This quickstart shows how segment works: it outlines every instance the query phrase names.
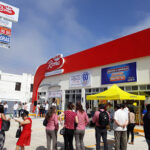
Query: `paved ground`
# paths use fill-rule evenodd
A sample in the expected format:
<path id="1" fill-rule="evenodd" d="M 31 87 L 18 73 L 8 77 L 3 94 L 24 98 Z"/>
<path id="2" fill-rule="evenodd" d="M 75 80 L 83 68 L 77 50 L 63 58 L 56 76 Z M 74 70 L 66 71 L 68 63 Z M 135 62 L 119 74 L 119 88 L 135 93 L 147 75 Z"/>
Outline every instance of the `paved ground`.
<path id="1" fill-rule="evenodd" d="M 40 118 L 38 119 L 33 119 L 32 134 L 32 138 L 30 147 L 26 147 L 26 150 L 46 150 L 46 142 L 45 129 L 43 125 L 42 126 L 43 120 L 44 119 L 40 119 Z M 6 139 L 5 143 L 4 150 L 15 150 L 15 147 L 17 140 L 15 137 L 15 135 L 18 125 L 19 124 L 14 121 L 15 120 L 11 120 L 11 127 L 9 131 L 7 132 L 6 133 Z M 84 140 L 86 148 L 86 150 L 95 150 L 95 133 L 94 129 L 86 129 L 86 132 Z M 133 145 L 129 145 L 128 143 L 128 150 L 146 150 L 148 149 L 147 145 L 145 141 L 145 139 L 142 134 L 140 135 L 135 135 L 135 144 Z M 109 148 L 109 150 L 114 150 L 114 146 L 113 142 L 114 140 L 113 132 L 108 132 Z M 62 136 L 58 134 L 58 150 L 63 150 L 63 138 Z"/>

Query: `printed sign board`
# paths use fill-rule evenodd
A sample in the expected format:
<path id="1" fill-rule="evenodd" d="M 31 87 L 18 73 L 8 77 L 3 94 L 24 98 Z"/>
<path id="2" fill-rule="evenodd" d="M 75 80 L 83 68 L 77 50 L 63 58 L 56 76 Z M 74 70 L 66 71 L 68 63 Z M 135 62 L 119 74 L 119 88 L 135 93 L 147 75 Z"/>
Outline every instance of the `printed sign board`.
<path id="1" fill-rule="evenodd" d="M 2 17 L 7 20 L 14 22 L 18 22 L 19 12 L 19 8 L 17 8 L 15 7 L 2 2 L 0 2 L 0 17 Z"/>
<path id="2" fill-rule="evenodd" d="M 90 86 L 91 84 L 91 76 L 90 72 L 84 72 L 82 73 L 74 74 L 70 76 L 70 87 L 81 87 Z"/>
<path id="3" fill-rule="evenodd" d="M 5 43 L 10 43 L 10 37 L 5 35 L 0 35 L 0 42 Z"/>
<path id="4" fill-rule="evenodd" d="M 7 20 L 2 19 L 4 18 L 0 18 L 0 26 L 7 27 L 5 28 L 10 28 L 11 30 L 12 26 L 12 22 L 11 22 Z"/>
<path id="5" fill-rule="evenodd" d="M 48 98 L 61 98 L 62 96 L 62 91 L 49 91 L 48 94 Z"/>
<path id="6" fill-rule="evenodd" d="M 3 27 L 0 26 L 0 34 L 5 34 L 3 35 L 11 36 L 11 29 L 10 29 Z"/>
<path id="7" fill-rule="evenodd" d="M 118 83 L 131 82 L 135 82 L 137 81 L 136 66 L 136 62 L 132 62 L 134 63 L 125 64 L 111 67 L 105 68 L 102 69 L 101 76 L 101 83 L 104 84 L 111 84 Z"/>
<path id="8" fill-rule="evenodd" d="M 61 68 L 64 64 L 64 59 L 62 54 L 56 56 L 55 57 L 50 59 L 46 64 L 47 64 L 46 72 L 49 72 L 54 71 Z"/>

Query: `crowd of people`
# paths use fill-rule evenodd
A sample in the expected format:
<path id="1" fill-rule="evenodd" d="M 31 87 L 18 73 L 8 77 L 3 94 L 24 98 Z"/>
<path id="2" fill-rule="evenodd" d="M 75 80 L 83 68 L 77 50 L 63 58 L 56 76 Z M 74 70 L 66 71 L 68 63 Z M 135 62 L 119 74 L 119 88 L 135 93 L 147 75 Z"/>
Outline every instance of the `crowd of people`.
<path id="1" fill-rule="evenodd" d="M 57 150 L 57 136 L 59 128 L 59 124 L 64 127 L 60 130 L 64 138 L 64 150 L 74 150 L 73 143 L 73 139 L 75 136 L 75 144 L 76 150 L 85 150 L 84 143 L 85 127 L 90 123 L 89 118 L 87 112 L 83 108 L 80 102 L 75 105 L 69 101 L 67 108 L 64 112 L 59 115 L 57 113 L 57 108 L 54 104 L 49 107 L 49 105 L 47 105 L 48 108 L 45 117 L 47 121 L 46 128 L 47 150 Z M 116 104 L 114 113 L 111 109 L 111 106 L 106 108 L 104 104 L 100 104 L 98 110 L 94 114 L 92 121 L 95 125 L 95 131 L 96 149 L 99 150 L 101 149 L 100 144 L 101 146 L 101 137 L 104 143 L 104 150 L 108 150 L 107 134 L 108 126 L 113 124 L 114 135 L 115 143 L 115 150 L 127 150 L 127 143 L 134 144 L 134 135 L 135 119 L 135 115 L 133 107 L 128 107 L 123 104 Z M 30 117 L 28 116 L 29 112 L 21 107 L 20 115 L 23 121 L 21 121 L 16 118 L 13 119 L 20 124 L 19 125 L 23 127 L 21 134 L 16 144 L 16 150 L 20 150 L 18 149 L 21 148 L 21 150 L 25 150 L 25 146 L 29 146 L 31 139 L 31 133 L 32 121 Z M 150 150 L 150 104 L 146 105 L 147 111 L 143 117 L 145 137 Z M 3 149 L 4 144 L 5 140 L 5 133 L 2 129 L 2 120 L 10 120 L 9 118 L 7 119 L 5 115 L 5 109 L 4 105 L 0 105 L 0 149 Z M 131 141 L 128 139 L 131 133 Z M 14 106 L 18 104 L 16 102 Z"/>
<path id="2" fill-rule="evenodd" d="M 21 115 L 22 110 L 26 110 L 26 111 L 30 112 L 31 108 L 31 103 L 25 103 L 27 102 L 23 103 L 19 102 L 15 102 L 13 106 L 13 118 L 18 117 L 22 116 Z"/>
<path id="3" fill-rule="evenodd" d="M 102 137 L 104 144 L 104 150 L 108 150 L 107 133 L 108 126 L 113 124 L 114 135 L 115 143 L 115 150 L 127 150 L 127 143 L 134 145 L 134 137 L 135 117 L 134 108 L 132 107 L 128 108 L 127 105 L 121 104 L 117 104 L 115 107 L 115 112 L 111 113 L 107 111 L 105 105 L 101 104 L 100 103 L 98 111 L 95 112 L 92 121 L 95 125 L 96 150 L 100 150 L 101 149 L 100 145 L 101 141 L 100 141 Z M 51 150 L 51 141 L 53 141 L 53 143 L 52 150 L 56 150 L 57 148 L 57 137 L 58 125 L 58 121 L 59 119 L 61 123 L 61 118 L 64 118 L 64 128 L 63 126 L 64 134 L 63 132 L 64 140 L 64 149 L 67 150 L 73 150 L 73 138 L 75 135 L 75 142 L 76 150 L 84 150 L 84 142 L 85 128 L 88 123 L 89 123 L 89 119 L 87 114 L 83 109 L 82 105 L 79 102 L 76 106 L 76 110 L 74 105 L 71 103 L 68 104 L 68 109 L 61 114 L 62 115 L 57 116 L 56 111 L 56 107 L 51 107 L 46 116 L 48 123 L 46 127 L 47 147 L 48 150 Z M 150 141 L 150 105 L 147 105 L 147 112 L 144 117 L 144 128 L 146 140 L 149 147 Z M 129 141 L 129 137 L 131 133 L 131 141 Z"/>

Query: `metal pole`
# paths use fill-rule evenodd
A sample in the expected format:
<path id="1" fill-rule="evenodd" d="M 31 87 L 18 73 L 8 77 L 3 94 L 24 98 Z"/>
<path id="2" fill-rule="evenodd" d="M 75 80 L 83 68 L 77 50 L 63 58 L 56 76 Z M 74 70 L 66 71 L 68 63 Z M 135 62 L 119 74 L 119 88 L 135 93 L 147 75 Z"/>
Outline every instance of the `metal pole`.
<path id="1" fill-rule="evenodd" d="M 141 114 L 140 103 L 140 99 L 139 101 L 139 125 L 141 125 Z"/>

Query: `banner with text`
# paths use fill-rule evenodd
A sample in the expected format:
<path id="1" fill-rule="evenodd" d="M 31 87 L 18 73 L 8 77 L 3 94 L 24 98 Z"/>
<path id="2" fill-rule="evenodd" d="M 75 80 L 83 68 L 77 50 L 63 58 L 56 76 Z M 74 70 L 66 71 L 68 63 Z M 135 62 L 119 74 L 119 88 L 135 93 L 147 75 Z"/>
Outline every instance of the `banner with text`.
<path id="1" fill-rule="evenodd" d="M 101 83 L 104 84 L 111 84 L 118 83 L 131 82 L 135 82 L 137 81 L 136 66 L 136 62 L 132 62 L 134 63 L 130 63 L 116 66 L 105 68 L 102 69 L 101 74 Z"/>
<path id="2" fill-rule="evenodd" d="M 48 98 L 61 98 L 62 96 L 62 91 L 49 91 L 48 94 Z"/>
<path id="3" fill-rule="evenodd" d="M 70 76 L 70 87 L 81 87 L 90 86 L 91 84 L 91 76 L 90 72 L 84 72 L 82 73 L 74 74 Z"/>

